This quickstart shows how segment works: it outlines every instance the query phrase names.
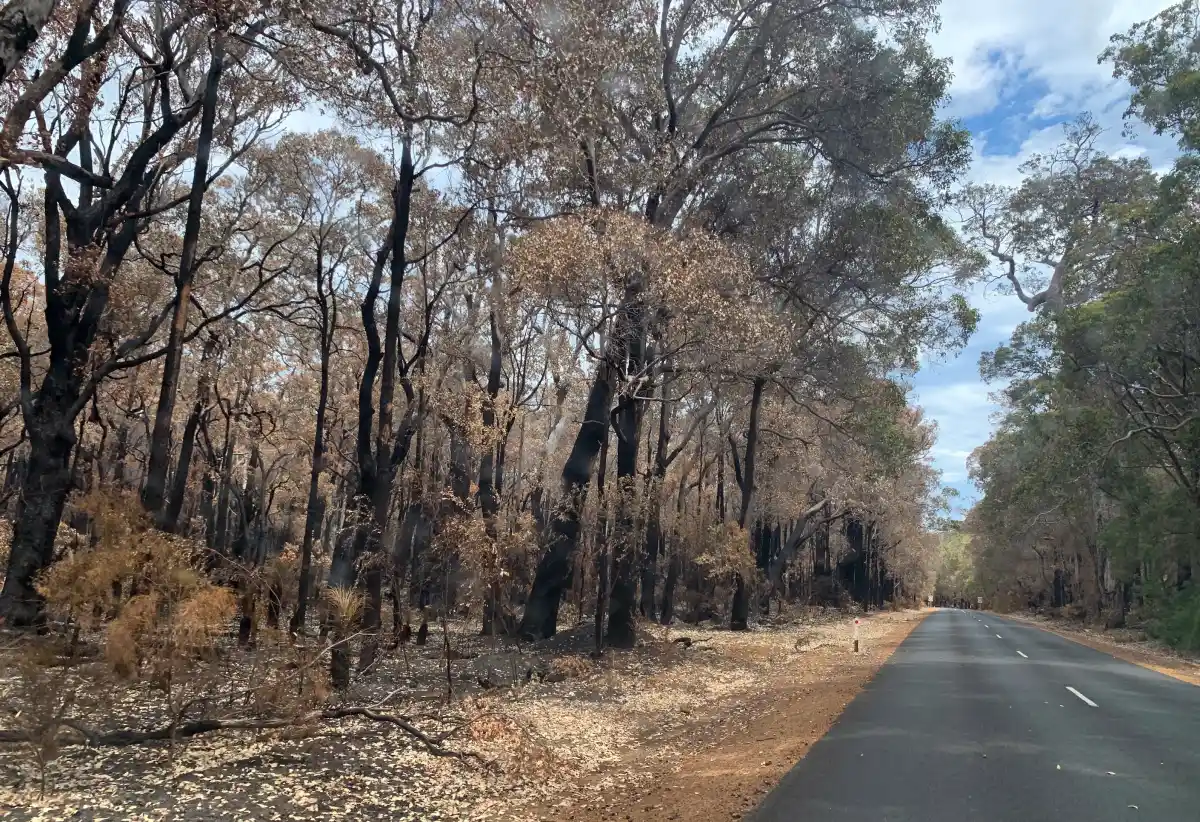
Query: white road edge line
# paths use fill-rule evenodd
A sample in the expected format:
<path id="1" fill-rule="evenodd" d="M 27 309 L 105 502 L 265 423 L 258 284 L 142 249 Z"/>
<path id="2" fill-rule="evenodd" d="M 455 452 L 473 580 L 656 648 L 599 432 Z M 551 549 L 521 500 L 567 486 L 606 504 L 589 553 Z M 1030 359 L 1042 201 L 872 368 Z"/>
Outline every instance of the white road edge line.
<path id="1" fill-rule="evenodd" d="M 997 639 L 1002 639 L 1002 636 L 998 634 L 996 634 Z"/>
<path id="2" fill-rule="evenodd" d="M 1017 652 L 1021 657 L 1028 659 L 1028 656 L 1018 649 Z"/>
<path id="3" fill-rule="evenodd" d="M 1070 686 L 1066 686 L 1066 689 L 1072 693 L 1085 703 L 1091 707 L 1098 707 L 1097 703 L 1094 702 L 1074 688 Z"/>

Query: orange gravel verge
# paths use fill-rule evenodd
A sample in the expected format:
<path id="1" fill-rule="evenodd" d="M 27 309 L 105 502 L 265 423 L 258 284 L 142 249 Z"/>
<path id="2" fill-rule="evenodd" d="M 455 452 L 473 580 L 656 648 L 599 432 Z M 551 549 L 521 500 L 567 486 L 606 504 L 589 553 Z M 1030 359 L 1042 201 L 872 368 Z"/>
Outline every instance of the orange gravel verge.
<path id="1" fill-rule="evenodd" d="M 880 637 L 856 655 L 844 647 L 828 646 L 814 650 L 795 673 L 782 676 L 760 692 L 728 708 L 744 720 L 693 728 L 697 746 L 674 768 L 655 774 L 648 788 L 632 795 L 599 797 L 591 806 L 578 806 L 556 818 L 590 822 L 711 822 L 742 819 L 828 729 L 849 703 L 926 614 L 881 615 L 871 618 L 889 621 Z"/>

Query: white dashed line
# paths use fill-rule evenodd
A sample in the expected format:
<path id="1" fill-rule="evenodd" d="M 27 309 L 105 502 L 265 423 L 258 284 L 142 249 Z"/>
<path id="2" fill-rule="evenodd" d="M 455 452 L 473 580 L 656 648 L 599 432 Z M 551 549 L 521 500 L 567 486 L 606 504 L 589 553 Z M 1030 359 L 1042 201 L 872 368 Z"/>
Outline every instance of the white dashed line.
<path id="1" fill-rule="evenodd" d="M 1023 651 L 1017 650 L 1017 653 L 1023 658 L 1028 659 L 1027 655 L 1022 652 Z"/>
<path id="2" fill-rule="evenodd" d="M 1072 693 L 1085 703 L 1091 707 L 1098 707 L 1097 703 L 1094 702 L 1074 688 L 1070 686 L 1066 686 L 1066 689 Z"/>
<path id="3" fill-rule="evenodd" d="M 1002 636 L 998 634 L 996 634 L 997 639 L 1002 639 Z"/>
<path id="4" fill-rule="evenodd" d="M 984 628 L 990 628 L 990 626 L 986 624 L 985 624 Z"/>

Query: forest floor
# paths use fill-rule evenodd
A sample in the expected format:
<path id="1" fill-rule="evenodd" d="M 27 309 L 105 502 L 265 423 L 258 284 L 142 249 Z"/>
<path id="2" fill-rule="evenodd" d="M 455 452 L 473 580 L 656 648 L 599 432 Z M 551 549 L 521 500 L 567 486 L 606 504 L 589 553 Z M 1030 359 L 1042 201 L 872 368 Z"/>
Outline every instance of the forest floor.
<path id="1" fill-rule="evenodd" d="M 384 820 L 579 820 L 738 820 L 820 738 L 856 693 L 925 614 L 917 611 L 879 613 L 862 617 L 859 654 L 852 653 L 853 615 L 820 611 L 771 620 L 741 634 L 709 626 L 644 627 L 637 649 L 590 659 L 590 626 L 579 626 L 544 642 L 519 647 L 478 637 L 466 623 L 431 632 L 429 645 L 389 655 L 373 674 L 356 680 L 345 702 L 405 717 L 448 748 L 478 756 L 466 759 L 434 755 L 413 737 L 384 722 L 347 717 L 270 731 L 220 731 L 177 742 L 113 747 L 65 746 L 48 766 L 44 795 L 35 758 L 23 746 L 0 746 L 0 817 L 9 820 L 246 820 L 369 818 Z M 0 658 L 0 725 L 13 728 L 19 688 L 15 660 Z M 110 728 L 156 726 L 148 690 L 130 689 L 126 717 L 105 717 Z M 446 702 L 448 643 L 453 699 Z M 516 684 L 488 688 L 508 675 L 515 671 Z"/>
<path id="2" fill-rule="evenodd" d="M 1079 643 L 1107 653 L 1115 657 L 1200 687 L 1200 654 L 1186 654 L 1178 652 L 1147 636 L 1143 630 L 1135 628 L 1105 629 L 1088 625 L 1076 619 L 1054 616 L 1013 613 L 1002 616 L 1024 622 L 1052 632 Z"/>

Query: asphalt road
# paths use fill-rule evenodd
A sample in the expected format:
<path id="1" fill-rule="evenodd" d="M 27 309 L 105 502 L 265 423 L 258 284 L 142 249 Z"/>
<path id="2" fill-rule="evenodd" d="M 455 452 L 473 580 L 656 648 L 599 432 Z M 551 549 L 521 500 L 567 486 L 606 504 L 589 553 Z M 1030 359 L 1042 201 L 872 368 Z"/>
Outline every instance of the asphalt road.
<path id="1" fill-rule="evenodd" d="M 845 711 L 837 723 L 780 782 L 749 818 L 749 822 L 1103 822 L 1111 821 L 1200 822 L 1200 689 L 1037 629 L 979 612 L 946 610 L 927 616 Z"/>

